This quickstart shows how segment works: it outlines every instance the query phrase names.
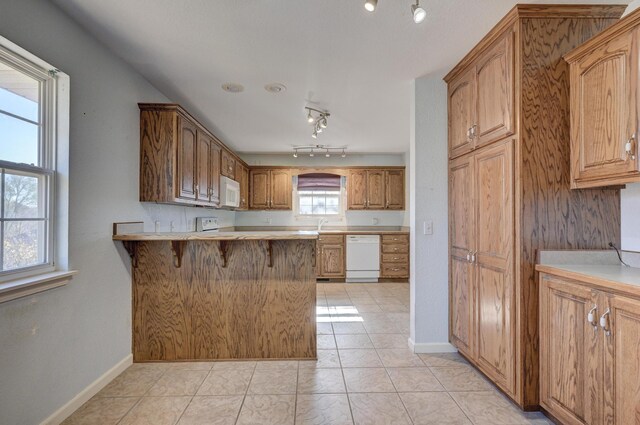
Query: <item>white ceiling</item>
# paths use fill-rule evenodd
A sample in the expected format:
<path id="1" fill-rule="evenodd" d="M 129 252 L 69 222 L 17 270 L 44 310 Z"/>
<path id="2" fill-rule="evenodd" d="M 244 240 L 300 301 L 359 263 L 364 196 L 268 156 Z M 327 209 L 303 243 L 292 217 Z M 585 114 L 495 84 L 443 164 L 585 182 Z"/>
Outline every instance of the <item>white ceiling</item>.
<path id="1" fill-rule="evenodd" d="M 376 12 L 370 13 L 363 8 L 363 0 L 52 0 L 61 7 L 174 101 L 186 107 L 228 145 L 241 152 L 288 152 L 292 146 L 312 143 L 311 129 L 305 118 L 304 106 L 311 104 L 331 111 L 328 129 L 318 137 L 317 143 L 339 146 L 346 145 L 354 152 L 406 152 L 409 147 L 409 121 L 412 79 L 431 73 L 443 74 L 459 61 L 517 2 L 510 0 L 421 0 L 429 16 L 421 25 L 413 24 L 410 12 L 411 0 L 380 0 Z M 221 91 L 221 85 L 227 81 L 245 85 L 244 93 L 232 94 Z M 264 85 L 273 82 L 284 83 L 288 88 L 285 93 L 276 95 L 264 91 Z M 621 0 L 579 0 L 554 3 L 629 3 Z M 533 0 L 529 3 L 546 3 Z"/>

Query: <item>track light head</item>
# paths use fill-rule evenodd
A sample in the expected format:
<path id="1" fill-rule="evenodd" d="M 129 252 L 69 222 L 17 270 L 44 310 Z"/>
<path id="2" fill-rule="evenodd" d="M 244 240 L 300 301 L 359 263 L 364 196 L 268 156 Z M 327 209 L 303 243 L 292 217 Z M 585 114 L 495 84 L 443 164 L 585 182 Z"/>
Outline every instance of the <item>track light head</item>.
<path id="1" fill-rule="evenodd" d="M 309 154 L 310 157 L 314 157 L 314 153 L 312 150 Z"/>
<path id="2" fill-rule="evenodd" d="M 346 157 L 346 153 L 343 149 L 341 157 L 344 158 Z"/>
<path id="3" fill-rule="evenodd" d="M 376 8 L 378 1 L 379 0 L 366 0 L 364 6 L 366 10 L 370 12 L 374 12 Z"/>
<path id="4" fill-rule="evenodd" d="M 419 4 L 419 0 L 417 0 L 415 5 L 412 5 L 411 8 L 414 22 L 417 24 L 423 22 L 426 17 L 426 12 Z"/>
<path id="5" fill-rule="evenodd" d="M 308 123 L 313 123 L 314 119 L 311 113 L 311 110 L 308 110 L 307 119 Z"/>
<path id="6" fill-rule="evenodd" d="M 293 154 L 293 157 L 296 158 L 298 157 L 297 151 L 296 150 Z"/>
<path id="7" fill-rule="evenodd" d="M 326 116 L 323 115 L 319 122 L 320 127 L 324 129 L 325 128 L 327 127 L 327 120 Z"/>
<path id="8" fill-rule="evenodd" d="M 318 135 L 317 131 L 314 130 L 313 134 L 312 132 L 312 137 L 313 139 L 317 139 L 317 133 Z M 314 155 L 309 155 L 312 156 Z"/>
<path id="9" fill-rule="evenodd" d="M 328 159 L 331 155 L 327 149 L 327 151 L 325 155 Z"/>

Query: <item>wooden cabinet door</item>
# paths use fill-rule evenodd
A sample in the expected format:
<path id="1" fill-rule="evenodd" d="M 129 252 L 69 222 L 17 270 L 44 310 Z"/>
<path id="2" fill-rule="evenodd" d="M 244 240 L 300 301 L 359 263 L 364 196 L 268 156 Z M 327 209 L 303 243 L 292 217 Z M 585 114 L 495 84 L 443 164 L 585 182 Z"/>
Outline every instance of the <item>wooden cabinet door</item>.
<path id="1" fill-rule="evenodd" d="M 350 170 L 347 182 L 348 192 L 348 210 L 359 210 L 366 209 L 367 197 L 367 174 L 366 170 Z"/>
<path id="2" fill-rule="evenodd" d="M 221 156 L 221 147 L 213 140 L 211 140 L 210 149 L 210 202 L 215 205 L 219 207 L 220 199 L 220 178 Z"/>
<path id="3" fill-rule="evenodd" d="M 628 32 L 610 41 L 600 48 L 593 51 L 571 67 L 571 100 L 572 176 L 574 184 L 602 179 L 602 183 L 589 186 L 607 185 L 606 178 L 636 174 L 638 169 L 637 140 L 637 112 L 638 56 L 634 32 Z M 626 142 L 635 135 L 634 146 L 635 159 L 625 151 Z"/>
<path id="4" fill-rule="evenodd" d="M 604 311 L 598 304 L 598 296 L 588 288 L 580 285 L 572 284 L 548 275 L 542 275 L 540 290 L 540 398 L 541 405 L 550 412 L 564 424 L 594 424 L 601 423 L 600 416 L 602 376 L 603 371 L 601 359 L 601 331 L 587 320 L 589 312 L 595 306 L 594 317 L 596 321 Z"/>
<path id="5" fill-rule="evenodd" d="M 249 190 L 248 181 L 249 180 L 248 171 L 247 167 L 239 163 L 236 163 L 236 179 L 239 183 L 240 187 L 240 201 L 238 209 L 242 210 L 246 210 L 248 207 L 248 194 Z"/>
<path id="6" fill-rule="evenodd" d="M 197 130 L 195 125 L 181 116 L 178 116 L 178 126 L 177 157 L 177 178 L 178 184 L 176 196 L 178 198 L 192 200 L 196 200 L 196 150 Z"/>
<path id="7" fill-rule="evenodd" d="M 250 200 L 249 205 L 250 209 L 259 209 L 263 210 L 269 208 L 271 196 L 271 176 L 269 170 L 262 169 L 250 170 L 250 194 L 249 198 Z"/>
<path id="8" fill-rule="evenodd" d="M 381 170 L 367 170 L 367 209 L 385 209 L 385 173 Z"/>
<path id="9" fill-rule="evenodd" d="M 510 31 L 490 49 L 482 54 L 475 67 L 476 97 L 476 127 L 473 134 L 476 148 L 514 134 L 514 61 L 513 57 L 514 49 L 514 33 Z"/>
<path id="10" fill-rule="evenodd" d="M 344 244 L 327 244 L 319 243 L 319 258 L 318 277 L 334 278 L 341 278 L 345 276 L 345 249 Z"/>
<path id="11" fill-rule="evenodd" d="M 515 288 L 513 272 L 514 256 L 514 195 L 513 140 L 508 140 L 474 154 L 475 177 L 474 181 L 475 209 L 475 277 L 477 348 L 477 361 L 480 368 L 508 393 L 515 394 L 515 372 L 514 368 L 516 324 L 515 319 Z"/>
<path id="12" fill-rule="evenodd" d="M 604 362 L 604 418 L 603 423 L 617 425 L 636 424 L 640 423 L 640 301 L 618 296 L 609 296 L 608 305 L 610 312 L 607 318 L 610 331 L 608 335 L 601 329 L 600 332 L 605 341 Z"/>
<path id="13" fill-rule="evenodd" d="M 448 85 L 448 127 L 449 157 L 454 158 L 470 151 L 474 148 L 471 132 L 475 120 L 474 81 L 474 70 L 471 69 L 457 79 Z"/>
<path id="14" fill-rule="evenodd" d="M 206 134 L 199 130 L 197 131 L 196 148 L 196 199 L 203 202 L 210 202 L 211 196 L 210 179 L 211 157 L 210 152 L 212 141 Z"/>
<path id="15" fill-rule="evenodd" d="M 474 164 L 472 156 L 465 156 L 450 162 L 449 175 L 449 213 L 450 221 L 449 225 L 450 253 L 450 286 L 449 290 L 450 304 L 449 332 L 450 342 L 471 359 L 475 357 L 474 341 L 475 337 L 474 326 L 473 266 L 470 260 L 474 244 L 473 239 L 474 235 L 473 231 L 474 221 L 473 192 Z"/>
<path id="16" fill-rule="evenodd" d="M 271 193 L 270 208 L 280 210 L 292 210 L 292 179 L 290 170 L 286 169 L 275 169 L 270 171 L 271 175 Z"/>
<path id="17" fill-rule="evenodd" d="M 385 173 L 385 187 L 386 209 L 395 210 L 405 210 L 405 174 L 403 170 L 387 170 Z"/>
<path id="18" fill-rule="evenodd" d="M 223 148 L 221 156 L 221 174 L 231 179 L 236 179 L 235 171 L 236 163 L 235 159 L 230 152 Z"/>

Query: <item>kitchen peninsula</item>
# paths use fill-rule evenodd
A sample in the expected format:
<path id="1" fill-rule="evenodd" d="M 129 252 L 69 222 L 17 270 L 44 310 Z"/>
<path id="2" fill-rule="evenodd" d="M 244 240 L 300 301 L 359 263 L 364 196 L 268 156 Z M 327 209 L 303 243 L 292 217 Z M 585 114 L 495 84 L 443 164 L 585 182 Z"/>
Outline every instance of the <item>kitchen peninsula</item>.
<path id="1" fill-rule="evenodd" d="M 112 239 L 122 241 L 132 260 L 133 310 L 133 354 L 135 362 L 240 359 L 316 359 L 315 280 L 316 241 L 319 233 L 312 231 L 222 231 L 218 232 L 153 233 L 117 234 Z"/>

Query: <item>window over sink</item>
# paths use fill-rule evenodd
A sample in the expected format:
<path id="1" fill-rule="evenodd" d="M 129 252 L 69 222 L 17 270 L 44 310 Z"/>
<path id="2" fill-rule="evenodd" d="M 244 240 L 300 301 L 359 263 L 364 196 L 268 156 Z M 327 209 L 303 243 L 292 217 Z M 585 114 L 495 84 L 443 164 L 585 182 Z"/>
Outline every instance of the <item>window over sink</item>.
<path id="1" fill-rule="evenodd" d="M 300 217 L 320 217 L 324 216 L 338 218 L 344 215 L 344 188 L 342 176 L 328 173 L 308 173 L 306 174 L 301 174 L 297 177 L 296 192 L 296 201 L 297 215 Z"/>

